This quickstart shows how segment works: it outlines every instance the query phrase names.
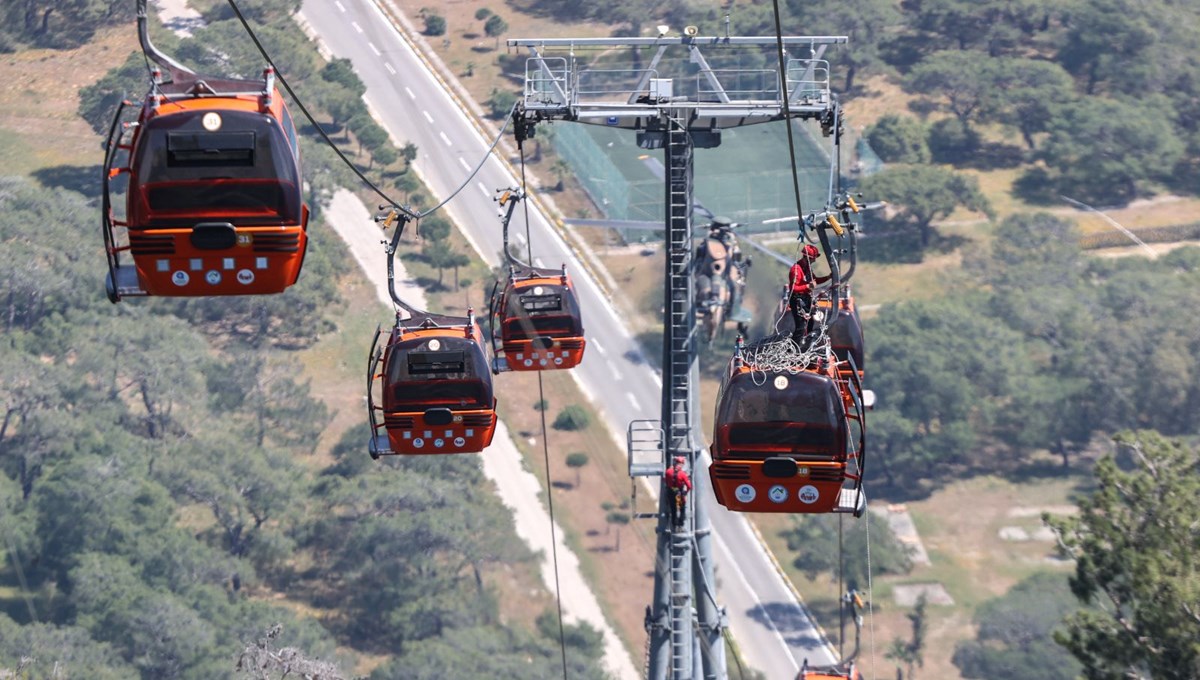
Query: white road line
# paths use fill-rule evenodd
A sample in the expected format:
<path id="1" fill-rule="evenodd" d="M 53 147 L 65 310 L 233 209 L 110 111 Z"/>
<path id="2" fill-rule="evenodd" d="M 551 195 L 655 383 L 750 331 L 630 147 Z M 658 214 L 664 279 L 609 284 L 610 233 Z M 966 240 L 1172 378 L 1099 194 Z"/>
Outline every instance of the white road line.
<path id="1" fill-rule="evenodd" d="M 544 264 L 541 258 L 534 258 L 534 263 L 536 267 L 540 268 L 544 268 Z"/>
<path id="2" fill-rule="evenodd" d="M 362 34 L 364 32 L 361 26 L 356 22 L 351 21 L 351 25 L 358 33 Z"/>
<path id="3" fill-rule="evenodd" d="M 490 197 L 491 194 L 486 186 L 483 182 L 477 182 L 477 186 L 485 197 Z"/>
<path id="4" fill-rule="evenodd" d="M 415 95 L 411 90 L 411 89 L 406 86 L 404 89 L 407 94 L 410 98 L 415 100 Z"/>
<path id="5" fill-rule="evenodd" d="M 467 170 L 471 170 L 471 167 L 466 160 L 459 156 L 458 160 L 461 165 Z"/>
<path id="6" fill-rule="evenodd" d="M 758 609 L 780 645 L 784 648 L 786 657 L 797 672 L 801 667 L 796 662 L 791 649 L 768 612 L 747 579 L 730 550 L 720 535 L 714 533 L 717 545 L 728 557 L 727 565 L 729 565 L 753 600 L 758 605 Z"/>
<path id="7" fill-rule="evenodd" d="M 526 239 L 522 232 L 518 231 L 513 231 L 513 239 L 522 245 L 526 243 Z"/>
<path id="8" fill-rule="evenodd" d="M 592 346 L 602 355 L 608 354 L 598 340 L 592 338 L 588 340 L 588 344 Z"/>
<path id="9" fill-rule="evenodd" d="M 431 124 L 433 123 L 433 119 L 429 112 L 425 110 L 422 111 L 422 112 L 427 121 Z"/>
<path id="10" fill-rule="evenodd" d="M 397 75 L 397 72 L 393 66 L 389 63 L 385 61 L 384 65 L 387 70 L 393 75 Z"/>
<path id="11" fill-rule="evenodd" d="M 620 372 L 612 362 L 608 362 L 609 367 L 611 376 L 614 380 L 619 381 L 624 378 Z"/>
<path id="12" fill-rule="evenodd" d="M 452 143 L 449 137 L 445 133 L 444 131 L 439 131 L 439 135 L 446 145 L 450 146 Z"/>
<path id="13" fill-rule="evenodd" d="M 634 408 L 636 410 L 640 411 L 641 409 L 640 404 L 632 393 L 626 391 L 626 396 Z"/>
<path id="14" fill-rule="evenodd" d="M 346 8 L 344 6 L 340 1 L 336 0 L 335 0 L 335 4 L 338 9 L 342 12 L 346 12 Z"/>
<path id="15" fill-rule="evenodd" d="M 368 45 L 370 49 L 374 52 L 376 56 L 381 56 L 381 52 L 372 42 L 368 42 Z"/>

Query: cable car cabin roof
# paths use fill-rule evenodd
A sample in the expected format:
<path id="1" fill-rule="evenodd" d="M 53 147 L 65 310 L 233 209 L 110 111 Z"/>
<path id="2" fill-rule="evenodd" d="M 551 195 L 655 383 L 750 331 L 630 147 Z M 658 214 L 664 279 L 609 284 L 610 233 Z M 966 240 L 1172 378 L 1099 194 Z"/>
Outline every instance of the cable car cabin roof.
<path id="1" fill-rule="evenodd" d="M 156 88 L 158 93 L 172 99 L 192 98 L 245 96 L 250 97 L 262 95 L 265 90 L 266 81 L 262 79 L 255 80 L 211 77 L 192 74 L 183 76 L 172 82 L 159 83 Z M 278 95 L 277 88 L 272 88 L 272 94 L 276 99 Z"/>
<path id="2" fill-rule="evenodd" d="M 793 374 L 786 371 L 752 371 L 744 366 L 731 374 L 722 386 L 717 405 L 714 439 L 714 457 L 758 457 L 783 453 L 823 459 L 840 458 L 846 453 L 848 431 L 843 398 L 836 382 L 831 376 L 813 371 L 803 371 Z"/>
<path id="3" fill-rule="evenodd" d="M 559 275 L 552 278 L 535 278 L 510 283 L 504 295 L 505 301 L 501 331 L 505 341 L 543 336 L 558 337 L 575 337 L 583 335 L 581 315 L 577 300 L 569 285 L 563 284 Z"/>
<path id="4" fill-rule="evenodd" d="M 200 222 L 226 222 L 239 226 L 282 226 L 301 224 L 302 200 L 294 133 L 290 137 L 277 119 L 255 110 L 217 110 L 202 107 L 152 117 L 139 129 L 132 160 L 132 186 L 129 196 L 132 228 L 170 228 L 191 227 Z"/>
<path id="5" fill-rule="evenodd" d="M 490 367 L 477 335 L 466 338 L 459 327 L 400 331 L 395 329 L 385 355 L 383 402 L 384 410 L 388 412 L 424 411 L 429 408 L 444 407 L 453 410 L 491 409 L 495 405 Z"/>

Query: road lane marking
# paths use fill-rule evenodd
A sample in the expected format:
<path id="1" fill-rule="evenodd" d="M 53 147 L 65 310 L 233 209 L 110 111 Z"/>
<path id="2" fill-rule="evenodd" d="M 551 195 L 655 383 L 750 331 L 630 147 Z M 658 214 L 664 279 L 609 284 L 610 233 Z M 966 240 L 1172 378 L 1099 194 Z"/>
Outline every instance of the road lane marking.
<path id="1" fill-rule="evenodd" d="M 364 32 L 361 26 L 356 22 L 351 21 L 351 25 L 358 33 L 362 34 Z"/>
<path id="2" fill-rule="evenodd" d="M 393 75 L 397 75 L 397 72 L 391 64 L 385 61 L 384 65 L 387 70 Z"/>
<path id="3" fill-rule="evenodd" d="M 626 396 L 636 411 L 641 411 L 641 406 L 633 394 L 629 392 L 625 392 Z"/>
<path id="4" fill-rule="evenodd" d="M 610 370 L 611 376 L 614 380 L 619 381 L 624 378 L 620 372 L 612 362 L 608 362 Z"/>
<path id="5" fill-rule="evenodd" d="M 733 571 L 754 602 L 758 608 L 773 636 L 784 650 L 786 657 L 796 671 L 801 668 L 796 662 L 791 649 L 775 622 L 752 586 L 739 566 L 730 549 L 720 535 L 714 534 L 718 546 L 728 557 L 726 564 L 732 567 Z"/>
<path id="6" fill-rule="evenodd" d="M 467 170 L 471 170 L 471 166 L 461 157 L 459 157 L 458 160 L 461 165 Z"/>
<path id="7" fill-rule="evenodd" d="M 477 182 L 477 186 L 485 197 L 490 197 L 491 194 L 483 182 Z"/>
<path id="8" fill-rule="evenodd" d="M 381 56 L 381 52 L 372 42 L 368 42 L 368 45 L 370 49 L 374 52 L 376 56 Z"/>
<path id="9" fill-rule="evenodd" d="M 589 339 L 589 343 L 602 355 L 608 354 L 599 341 L 593 338 L 594 339 Z"/>
<path id="10" fill-rule="evenodd" d="M 405 91 L 410 98 L 415 100 L 415 95 L 411 90 L 411 89 L 407 87 L 408 86 L 404 87 Z"/>
<path id="11" fill-rule="evenodd" d="M 542 268 L 544 268 L 544 264 L 541 258 L 534 258 L 534 263 L 537 267 Z"/>
<path id="12" fill-rule="evenodd" d="M 422 112 L 427 121 L 431 124 L 434 122 L 432 116 L 430 115 L 428 111 L 424 110 Z"/>
<path id="13" fill-rule="evenodd" d="M 346 8 L 344 6 L 340 1 L 336 0 L 335 0 L 335 4 L 338 9 L 342 12 L 346 12 Z"/>
<path id="14" fill-rule="evenodd" d="M 452 143 L 449 137 L 445 133 L 444 131 L 439 131 L 439 135 L 446 145 L 450 146 Z"/>

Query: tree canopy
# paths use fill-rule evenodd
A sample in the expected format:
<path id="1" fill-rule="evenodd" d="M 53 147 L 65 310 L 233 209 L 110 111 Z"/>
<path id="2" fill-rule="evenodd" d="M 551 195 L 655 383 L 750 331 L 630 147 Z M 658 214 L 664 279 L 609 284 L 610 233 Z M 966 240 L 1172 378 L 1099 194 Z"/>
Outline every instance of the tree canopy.
<path id="1" fill-rule="evenodd" d="M 1193 678 L 1200 669 L 1200 576 L 1195 564 L 1200 554 L 1200 508 L 1194 501 L 1200 493 L 1200 451 L 1181 442 L 1168 440 L 1152 432 L 1120 435 L 1116 440 L 1127 465 L 1119 465 L 1114 457 L 1106 457 L 1095 467 L 1096 489 L 1080 502 L 1078 517 L 1046 517 L 1046 521 L 1059 536 L 1064 552 L 1075 560 L 1076 570 L 1070 581 L 1071 591 L 1090 607 L 1074 613 L 1055 637 L 1082 663 L 1085 678 L 1148 677 L 1175 679 Z"/>

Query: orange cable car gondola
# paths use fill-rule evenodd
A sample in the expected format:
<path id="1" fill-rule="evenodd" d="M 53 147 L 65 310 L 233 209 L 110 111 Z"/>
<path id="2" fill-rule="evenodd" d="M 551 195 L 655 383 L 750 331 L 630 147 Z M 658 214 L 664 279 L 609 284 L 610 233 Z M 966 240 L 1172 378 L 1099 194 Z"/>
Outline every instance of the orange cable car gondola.
<path id="1" fill-rule="evenodd" d="M 413 308 L 403 302 L 395 293 L 393 256 L 407 218 L 402 219 L 387 250 L 389 292 L 398 309 L 396 322 L 382 347 L 383 330 L 377 329 L 368 358 L 367 407 L 371 433 L 368 449 L 371 456 L 473 453 L 481 451 L 491 444 L 497 422 L 491 371 L 481 330 L 471 310 L 463 317 L 434 314 Z M 380 382 L 381 400 L 375 398 L 376 381 Z M 385 228 L 395 219 L 396 212 L 386 221 Z"/>
<path id="2" fill-rule="evenodd" d="M 202 77 L 159 52 L 149 40 L 144 0 L 138 0 L 138 33 L 144 53 L 167 71 L 153 70 L 151 85 L 135 122 L 123 122 L 132 103 L 121 103 L 110 129 L 104 165 L 102 222 L 109 270 L 105 290 L 113 303 L 127 296 L 199 296 L 279 293 L 296 282 L 306 253 L 308 208 L 303 200 L 298 141 L 294 123 L 276 87 L 273 68 L 264 69 L 262 81 Z M 114 180 L 128 179 L 123 214 L 116 215 L 113 204 Z"/>
<path id="3" fill-rule="evenodd" d="M 833 321 L 828 314 L 820 314 L 815 329 L 797 343 L 788 332 L 769 336 L 747 347 L 740 336 L 718 394 L 711 449 L 713 464 L 708 468 L 717 501 L 734 512 L 849 513 L 859 517 L 866 507 L 862 486 L 866 436 L 863 391 L 859 372 L 852 353 L 843 361 L 835 353 L 829 331 Z M 828 221 L 815 225 L 830 269 L 831 284 L 823 294 L 826 310 L 842 307 L 843 278 L 826 230 L 832 228 Z"/>
<path id="4" fill-rule="evenodd" d="M 827 339 L 801 351 L 787 335 L 775 335 L 745 348 L 740 337 L 718 395 L 713 436 L 710 475 L 717 502 L 735 512 L 841 513 L 861 514 L 865 507 L 862 480 L 865 433 L 861 387 L 855 370 L 843 375 Z"/>
<path id="5" fill-rule="evenodd" d="M 579 305 L 565 265 L 559 270 L 534 267 L 518 261 L 508 248 L 508 227 L 517 202 L 525 197 L 521 190 L 505 190 L 498 199 L 500 205 L 508 210 L 503 216 L 504 250 L 508 265 L 508 278 L 494 285 L 489 304 L 489 330 L 496 359 L 493 368 L 498 373 L 505 370 L 528 371 L 567 369 L 575 367 L 582 361 L 586 344 Z"/>
<path id="6" fill-rule="evenodd" d="M 844 665 L 820 668 L 809 668 L 806 658 L 803 665 L 795 680 L 862 680 L 862 676 L 856 665 L 852 662 Z"/>

